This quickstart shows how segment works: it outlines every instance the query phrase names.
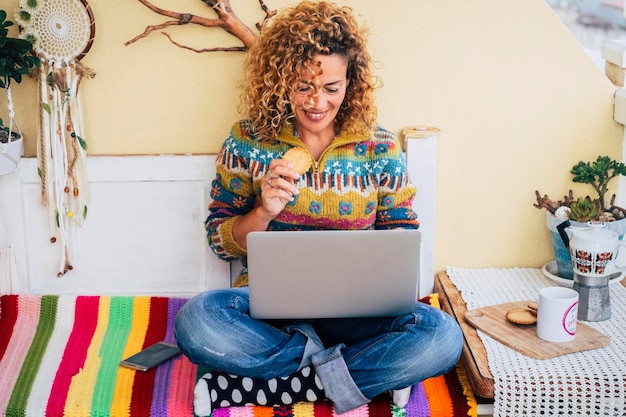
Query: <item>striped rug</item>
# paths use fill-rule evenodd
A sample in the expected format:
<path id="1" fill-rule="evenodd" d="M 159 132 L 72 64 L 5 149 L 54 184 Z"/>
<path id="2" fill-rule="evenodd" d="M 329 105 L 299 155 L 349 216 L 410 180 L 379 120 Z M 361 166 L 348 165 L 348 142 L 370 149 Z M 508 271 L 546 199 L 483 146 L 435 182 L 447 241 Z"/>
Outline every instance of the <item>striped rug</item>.
<path id="1" fill-rule="evenodd" d="M 186 299 L 157 297 L 89 296 L 40 296 L 0 295 L 0 416 L 76 416 L 113 417 L 192 416 L 193 389 L 200 370 L 182 355 L 150 371 L 141 372 L 119 367 L 119 361 L 158 341 L 174 342 L 173 320 Z M 469 416 L 476 415 L 476 402 L 460 369 L 455 369 L 446 375 L 415 385 L 407 409 L 392 407 L 386 394 L 376 398 L 370 403 L 341 417 L 386 417 Z M 214 410 L 213 417 L 316 417 L 335 416 L 331 402 L 316 402 L 283 407 L 234 407 Z"/>

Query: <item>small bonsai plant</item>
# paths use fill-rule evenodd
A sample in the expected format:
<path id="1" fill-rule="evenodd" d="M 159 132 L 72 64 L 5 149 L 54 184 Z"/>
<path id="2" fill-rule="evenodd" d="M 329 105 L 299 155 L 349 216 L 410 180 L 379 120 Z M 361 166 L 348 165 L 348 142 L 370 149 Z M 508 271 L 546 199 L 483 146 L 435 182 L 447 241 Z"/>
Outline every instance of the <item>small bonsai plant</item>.
<path id="1" fill-rule="evenodd" d="M 593 199 L 589 196 L 577 198 L 574 197 L 572 190 L 560 200 L 555 202 L 546 195 L 541 195 L 539 191 L 535 191 L 537 201 L 533 204 L 536 208 L 545 209 L 557 217 L 581 222 L 596 221 L 609 222 L 626 218 L 626 210 L 614 205 L 615 195 L 613 195 L 608 206 L 605 200 L 609 182 L 614 178 L 621 175 L 626 175 L 626 164 L 616 161 L 607 156 L 599 156 L 596 161 L 590 162 L 579 161 L 570 171 L 573 176 L 572 182 L 590 184 L 596 192 L 597 198 Z"/>
<path id="2" fill-rule="evenodd" d="M 7 18 L 7 14 L 5 10 L 0 9 L 0 88 L 4 89 L 8 89 L 12 81 L 20 84 L 23 76 L 28 74 L 31 69 L 40 65 L 40 61 L 33 51 L 33 45 L 30 41 L 23 39 L 9 37 L 9 32 L 8 28 L 15 24 Z M 8 134 L 9 128 L 5 127 L 1 118 L 0 120 L 0 141 L 5 143 L 9 141 Z"/>

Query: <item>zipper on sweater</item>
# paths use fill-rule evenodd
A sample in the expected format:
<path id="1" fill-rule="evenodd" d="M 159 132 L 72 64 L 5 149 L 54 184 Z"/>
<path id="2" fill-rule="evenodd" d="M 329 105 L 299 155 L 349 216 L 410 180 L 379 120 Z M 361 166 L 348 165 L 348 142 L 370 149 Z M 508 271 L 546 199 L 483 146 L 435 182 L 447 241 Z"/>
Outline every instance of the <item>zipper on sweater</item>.
<path id="1" fill-rule="evenodd" d="M 341 145 L 331 143 L 322 153 L 318 159 L 316 161 L 314 158 L 313 169 L 314 167 L 313 172 L 314 174 L 318 174 L 319 172 L 320 163 L 324 158 L 327 153 L 333 149 Z"/>

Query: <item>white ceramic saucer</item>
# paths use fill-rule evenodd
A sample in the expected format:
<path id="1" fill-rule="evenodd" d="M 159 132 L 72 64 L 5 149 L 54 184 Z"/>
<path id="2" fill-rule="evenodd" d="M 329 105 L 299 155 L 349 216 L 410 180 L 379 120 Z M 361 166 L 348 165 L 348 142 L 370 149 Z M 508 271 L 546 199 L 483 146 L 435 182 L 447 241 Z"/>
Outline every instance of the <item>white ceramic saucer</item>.
<path id="1" fill-rule="evenodd" d="M 549 262 L 542 267 L 542 271 L 545 276 L 552 281 L 560 286 L 571 288 L 573 287 L 573 279 L 569 279 L 558 276 L 558 269 L 555 260 Z M 622 271 L 614 274 L 610 276 L 609 285 L 611 286 L 621 281 L 626 273 L 626 271 Z"/>

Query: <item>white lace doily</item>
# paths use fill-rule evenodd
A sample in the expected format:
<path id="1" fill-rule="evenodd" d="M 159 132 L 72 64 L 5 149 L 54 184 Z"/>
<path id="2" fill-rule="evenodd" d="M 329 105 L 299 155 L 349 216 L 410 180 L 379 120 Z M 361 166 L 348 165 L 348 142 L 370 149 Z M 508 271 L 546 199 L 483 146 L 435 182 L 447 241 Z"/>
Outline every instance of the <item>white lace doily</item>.
<path id="1" fill-rule="evenodd" d="M 620 284 L 610 287 L 612 314 L 611 320 L 585 323 L 611 338 L 610 345 L 603 348 L 568 354 L 545 360 L 533 359 L 505 346 L 482 332 L 478 332 L 487 352 L 489 366 L 494 379 L 494 417 L 531 416 L 608 416 L 621 417 L 626 416 L 626 338 L 624 330 L 626 326 L 626 287 Z M 555 285 L 545 278 L 540 269 L 526 268 L 501 268 L 471 269 L 447 267 L 447 274 L 460 292 L 469 310 L 508 302 L 526 300 L 537 300 L 539 288 Z"/>

